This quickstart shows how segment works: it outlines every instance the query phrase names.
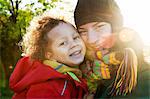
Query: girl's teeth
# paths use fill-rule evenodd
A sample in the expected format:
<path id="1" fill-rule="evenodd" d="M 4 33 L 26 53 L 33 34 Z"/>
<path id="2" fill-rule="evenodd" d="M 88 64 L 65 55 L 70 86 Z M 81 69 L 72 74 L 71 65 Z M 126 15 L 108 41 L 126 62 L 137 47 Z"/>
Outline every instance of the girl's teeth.
<path id="1" fill-rule="evenodd" d="M 69 56 L 77 55 L 81 52 L 79 51 L 77 51 L 73 53 Z"/>
<path id="2" fill-rule="evenodd" d="M 79 54 L 79 51 L 74 52 L 76 53 L 72 53 L 75 54 Z"/>

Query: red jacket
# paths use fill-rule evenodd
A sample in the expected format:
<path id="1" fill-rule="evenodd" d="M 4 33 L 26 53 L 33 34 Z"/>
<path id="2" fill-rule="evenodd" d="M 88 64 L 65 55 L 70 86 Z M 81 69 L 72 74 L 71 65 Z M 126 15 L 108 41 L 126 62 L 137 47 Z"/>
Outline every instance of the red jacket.
<path id="1" fill-rule="evenodd" d="M 68 75 L 65 75 L 58 72 L 49 66 L 45 65 L 38 61 L 35 61 L 31 62 L 28 57 L 23 57 L 25 58 L 20 59 L 17 64 L 10 78 L 10 87 L 15 93 L 13 97 L 13 99 L 33 98 L 52 99 L 54 98 L 59 99 L 63 98 L 64 99 L 79 98 L 83 98 L 83 96 L 87 91 L 87 87 L 84 80 L 83 79 L 79 79 L 82 81 L 81 83 L 74 80 Z"/>

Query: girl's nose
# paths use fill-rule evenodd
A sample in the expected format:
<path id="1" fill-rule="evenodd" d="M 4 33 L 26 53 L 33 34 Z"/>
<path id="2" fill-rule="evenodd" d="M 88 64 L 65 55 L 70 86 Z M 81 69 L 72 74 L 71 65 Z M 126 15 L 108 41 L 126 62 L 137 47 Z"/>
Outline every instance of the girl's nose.
<path id="1" fill-rule="evenodd" d="M 77 46 L 78 45 L 77 42 L 76 43 L 73 39 L 70 43 L 70 47 L 71 49 Z"/>

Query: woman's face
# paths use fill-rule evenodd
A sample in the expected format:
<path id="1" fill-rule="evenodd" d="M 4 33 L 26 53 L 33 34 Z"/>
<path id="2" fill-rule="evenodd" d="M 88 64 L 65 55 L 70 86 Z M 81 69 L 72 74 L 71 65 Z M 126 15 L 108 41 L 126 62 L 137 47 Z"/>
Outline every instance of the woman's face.
<path id="1" fill-rule="evenodd" d="M 110 46 L 109 44 L 111 40 L 109 39 L 112 33 L 112 31 L 111 24 L 106 22 L 92 22 L 90 23 L 89 23 L 82 25 L 78 28 L 78 30 L 83 40 L 84 41 L 87 48 L 88 49 L 96 50 L 100 50 L 104 48 L 109 48 Z"/>

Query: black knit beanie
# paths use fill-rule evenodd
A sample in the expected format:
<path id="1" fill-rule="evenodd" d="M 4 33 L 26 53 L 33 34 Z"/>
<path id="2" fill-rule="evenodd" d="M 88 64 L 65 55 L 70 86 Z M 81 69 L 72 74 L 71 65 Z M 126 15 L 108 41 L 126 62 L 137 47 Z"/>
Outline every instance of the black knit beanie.
<path id="1" fill-rule="evenodd" d="M 118 6 L 114 0 L 78 0 L 75 10 L 74 15 L 75 25 L 76 23 L 77 28 L 80 26 L 90 22 L 107 22 L 111 24 L 112 26 L 113 31 L 115 31 L 122 27 L 123 21 L 122 16 L 120 10 Z"/>

